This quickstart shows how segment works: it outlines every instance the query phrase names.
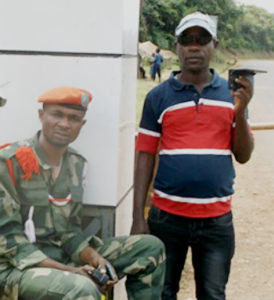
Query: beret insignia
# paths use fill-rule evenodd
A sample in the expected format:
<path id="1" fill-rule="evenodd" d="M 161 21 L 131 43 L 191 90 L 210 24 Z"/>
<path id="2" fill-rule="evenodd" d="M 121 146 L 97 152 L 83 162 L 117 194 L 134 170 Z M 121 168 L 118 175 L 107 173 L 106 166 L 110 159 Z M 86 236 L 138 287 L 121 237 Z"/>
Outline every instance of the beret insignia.
<path id="1" fill-rule="evenodd" d="M 81 96 L 81 104 L 83 107 L 87 107 L 89 103 L 89 95 L 85 93 L 84 92 Z"/>

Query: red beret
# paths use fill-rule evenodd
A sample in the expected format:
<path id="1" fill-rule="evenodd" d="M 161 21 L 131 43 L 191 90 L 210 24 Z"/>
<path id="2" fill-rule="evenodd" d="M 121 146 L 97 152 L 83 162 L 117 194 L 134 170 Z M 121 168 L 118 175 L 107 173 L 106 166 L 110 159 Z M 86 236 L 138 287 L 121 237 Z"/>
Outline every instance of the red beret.
<path id="1" fill-rule="evenodd" d="M 76 109 L 83 110 L 87 110 L 88 105 L 92 98 L 92 94 L 87 91 L 79 88 L 61 86 L 63 87 L 58 87 L 45 92 L 41 95 L 39 96 L 38 101 L 38 102 L 50 104 L 60 104 Z"/>

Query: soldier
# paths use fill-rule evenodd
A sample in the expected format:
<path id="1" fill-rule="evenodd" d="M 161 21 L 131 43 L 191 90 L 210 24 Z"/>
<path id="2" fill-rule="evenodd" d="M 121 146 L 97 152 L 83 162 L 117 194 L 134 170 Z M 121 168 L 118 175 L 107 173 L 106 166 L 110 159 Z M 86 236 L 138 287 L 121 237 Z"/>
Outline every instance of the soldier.
<path id="1" fill-rule="evenodd" d="M 39 111 L 39 117 L 43 128 L 32 138 L 6 146 L 0 150 L 0 300 L 22 299 L 31 300 L 77 299 L 94 300 L 100 299 L 102 291 L 114 285 L 120 278 L 127 276 L 126 286 L 129 299 L 160 300 L 163 282 L 165 263 L 163 244 L 155 237 L 148 235 L 140 235 L 111 238 L 103 241 L 95 236 L 87 236 L 81 229 L 81 219 L 83 190 L 82 179 L 86 159 L 69 146 L 77 137 L 86 120 L 84 118 L 87 107 L 92 97 L 90 93 L 81 89 L 70 87 L 59 87 L 46 92 L 37 99 L 44 105 Z M 104 275 L 109 269 L 112 274 L 107 282 L 101 287 L 90 278 L 98 268 Z"/>

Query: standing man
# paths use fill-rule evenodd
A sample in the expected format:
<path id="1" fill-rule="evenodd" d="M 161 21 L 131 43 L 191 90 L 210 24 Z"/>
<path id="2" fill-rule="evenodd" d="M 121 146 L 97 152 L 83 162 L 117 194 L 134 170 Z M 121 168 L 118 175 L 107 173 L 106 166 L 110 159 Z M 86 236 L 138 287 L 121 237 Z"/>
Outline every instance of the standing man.
<path id="1" fill-rule="evenodd" d="M 150 71 L 151 79 L 154 80 L 155 80 L 155 69 L 154 65 L 155 59 L 155 53 L 153 52 L 149 60 L 150 64 Z"/>
<path id="2" fill-rule="evenodd" d="M 253 92 L 251 83 L 243 77 L 237 80 L 243 87 L 231 93 L 226 80 L 220 77 L 214 69 L 209 68 L 210 59 L 218 44 L 217 39 L 216 25 L 208 15 L 196 12 L 183 18 L 176 29 L 177 47 L 181 70 L 172 73 L 169 79 L 148 93 L 144 106 L 137 143 L 138 155 L 135 178 L 134 213 L 131 233 L 152 233 L 165 243 L 167 257 L 165 283 L 162 300 L 174 300 L 179 289 L 179 284 L 188 248 L 192 249 L 192 260 L 195 272 L 196 296 L 198 300 L 225 300 L 225 287 L 229 276 L 230 264 L 234 251 L 234 234 L 231 209 L 231 199 L 233 192 L 234 170 L 232 160 L 232 153 L 238 162 L 244 163 L 249 160 L 253 147 L 253 139 L 244 114 Z M 144 208 L 148 190 L 152 178 L 156 153 L 159 158 L 159 164 L 154 184 L 154 194 L 147 224 L 144 218 Z"/>
<path id="3" fill-rule="evenodd" d="M 39 97 L 39 102 L 43 103 L 43 107 L 39 111 L 39 117 L 43 127 L 33 138 L 6 146 L 0 152 L 0 300 L 22 300 L 58 300 L 62 299 L 75 300 L 101 300 L 101 292 L 113 285 L 122 277 L 127 276 L 126 285 L 129 299 L 140 300 L 146 299 L 159 300 L 164 278 L 164 249 L 161 241 L 155 237 L 146 235 L 113 238 L 103 241 L 94 236 L 87 236 L 81 229 L 83 187 L 83 171 L 86 160 L 69 146 L 77 137 L 86 120 L 84 119 L 88 104 L 92 97 L 88 91 L 72 87 L 59 87 L 46 92 Z M 94 279 L 98 271 L 109 276 L 107 281 L 100 283 Z"/>
<path id="4" fill-rule="evenodd" d="M 156 77 L 157 74 L 158 76 L 159 82 L 161 82 L 161 65 L 163 61 L 163 57 L 160 53 L 160 49 L 159 46 L 156 50 L 155 56 L 154 57 L 154 61 L 152 65 L 152 71 L 151 69 L 152 74 L 151 76 L 154 81 Z"/>

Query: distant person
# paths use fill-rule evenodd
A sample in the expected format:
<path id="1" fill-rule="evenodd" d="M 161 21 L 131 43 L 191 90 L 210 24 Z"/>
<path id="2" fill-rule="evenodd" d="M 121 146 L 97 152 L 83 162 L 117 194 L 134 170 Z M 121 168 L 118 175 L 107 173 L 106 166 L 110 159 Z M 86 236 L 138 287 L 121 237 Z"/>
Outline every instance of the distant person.
<path id="1" fill-rule="evenodd" d="M 86 122 L 85 118 L 87 109 L 92 97 L 88 91 L 72 87 L 58 87 L 45 92 L 37 99 L 43 106 L 38 110 L 42 127 L 33 137 L 23 141 L 13 143 L 0 150 L 0 270 L 0 300 L 58 300 L 62 299 L 81 300 L 101 300 L 101 292 L 117 283 L 120 278 L 127 276 L 126 287 L 129 299 L 140 300 L 159 300 L 164 280 L 165 258 L 163 243 L 154 236 L 144 235 L 115 237 L 104 240 L 85 234 L 81 227 L 83 207 L 83 184 L 86 161 L 84 157 L 69 146 L 75 140 Z M 104 281 L 100 275 L 108 273 Z"/>
<path id="2" fill-rule="evenodd" d="M 154 67 L 155 58 L 155 54 L 154 51 L 149 59 L 150 65 L 150 75 L 152 80 L 155 80 Z"/>
<path id="3" fill-rule="evenodd" d="M 211 58 L 218 44 L 216 23 L 207 15 L 197 12 L 183 18 L 176 29 L 177 47 L 181 70 L 172 72 L 170 78 L 149 92 L 145 100 L 136 147 L 138 151 L 134 184 L 134 202 L 132 234 L 151 233 L 160 238 L 165 244 L 167 257 L 165 282 L 162 300 L 175 300 L 188 249 L 191 247 L 196 287 L 196 296 L 198 300 L 226 300 L 225 288 L 228 281 L 231 260 L 234 253 L 234 232 L 231 205 L 234 178 L 233 155 L 237 162 L 244 163 L 249 160 L 253 149 L 253 138 L 245 116 L 245 112 L 253 94 L 252 84 L 247 79 L 240 77 L 237 82 L 243 86 L 235 91 L 229 90 L 227 80 L 220 77 L 216 70 L 209 67 Z M 154 184 L 154 193 L 147 223 L 144 217 L 144 209 L 148 191 L 153 175 L 156 154 L 158 155 L 159 163 Z"/>
<path id="4" fill-rule="evenodd" d="M 161 82 L 161 65 L 163 61 L 163 57 L 160 53 L 160 49 L 159 46 L 156 50 L 156 52 L 154 60 L 152 67 L 152 80 L 154 80 L 156 79 L 156 75 L 158 75 L 159 82 Z"/>
<path id="5" fill-rule="evenodd" d="M 140 75 L 142 79 L 146 79 L 146 72 L 144 68 L 142 63 L 140 63 L 139 67 Z"/>
<path id="6" fill-rule="evenodd" d="M 138 54 L 138 58 L 139 70 L 139 77 L 143 79 L 146 79 L 146 72 L 143 65 L 143 60 L 140 54 Z"/>

